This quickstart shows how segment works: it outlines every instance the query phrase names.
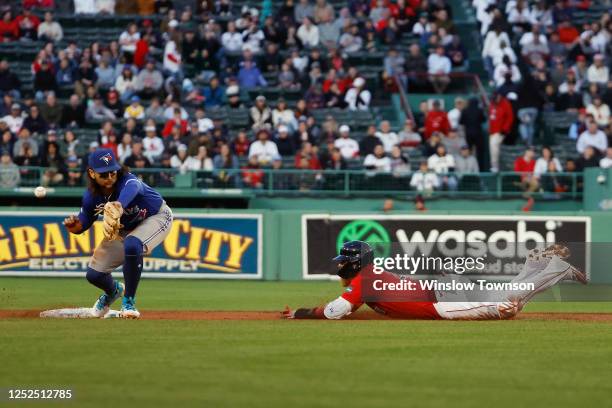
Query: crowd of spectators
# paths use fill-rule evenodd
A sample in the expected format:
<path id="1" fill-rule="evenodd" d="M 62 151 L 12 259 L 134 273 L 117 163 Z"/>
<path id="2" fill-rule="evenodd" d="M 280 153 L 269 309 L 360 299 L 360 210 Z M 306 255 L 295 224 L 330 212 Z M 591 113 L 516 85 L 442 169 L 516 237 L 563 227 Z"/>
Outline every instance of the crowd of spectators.
<path id="1" fill-rule="evenodd" d="M 511 143 L 520 138 L 527 146 L 533 145 L 538 123 L 544 121 L 544 116 L 565 113 L 576 117 L 576 121 L 571 127 L 568 137 L 576 141 L 576 153 L 579 157 L 568 166 L 553 166 L 560 171 L 569 171 L 575 163 L 598 165 L 600 159 L 607 157 L 607 149 L 612 139 L 612 123 L 610 115 L 610 107 L 612 103 L 612 84 L 609 67 L 612 60 L 612 21 L 610 11 L 604 10 L 595 17 L 591 12 L 586 20 L 581 15 L 599 5 L 595 0 L 574 1 L 570 0 L 540 1 L 512 0 L 501 4 L 491 0 L 473 0 L 484 41 L 482 56 L 493 87 L 497 93 L 489 110 L 491 167 L 494 172 L 499 169 L 500 144 Z M 584 159 L 586 147 L 592 147 L 591 159 Z M 533 190 L 537 183 L 533 182 L 527 189 Z M 525 169 L 531 166 L 518 166 Z"/>
<path id="2" fill-rule="evenodd" d="M 559 41 L 570 36 L 571 21 L 564 17 L 572 9 L 563 2 L 535 7 L 536 12 L 552 12 L 552 19 L 516 20 L 513 6 L 525 14 L 523 1 L 510 2 L 504 11 L 484 0 L 475 0 L 484 38 L 483 56 L 497 90 L 484 112 L 480 101 L 457 99 L 453 107 L 444 107 L 441 100 L 426 100 L 398 133 L 387 122 L 371 123 L 364 138 L 355 139 L 349 126 L 330 116 L 318 122 L 312 112 L 324 108 L 339 108 L 357 112 L 370 110 L 379 92 L 349 60 L 351 53 L 387 49 L 381 68 L 382 91 L 393 91 L 395 75 L 410 90 L 429 82 L 436 92 L 445 92 L 452 69 L 467 68 L 467 53 L 455 30 L 449 5 L 443 0 L 354 0 L 337 10 L 325 0 L 285 0 L 279 8 L 234 7 L 230 0 L 216 1 L 74 1 L 75 14 L 138 13 L 162 18 L 133 20 L 113 41 L 82 46 L 76 38 L 67 38 L 54 13 L 54 1 L 26 0 L 20 10 L 3 10 L 0 26 L 0 42 L 37 41 L 42 45 L 31 65 L 34 89 L 26 91 L 8 61 L 0 61 L 0 147 L 9 162 L 22 166 L 42 165 L 49 168 L 44 183 L 72 185 L 80 181 L 69 173 L 82 172 L 88 150 L 101 146 L 113 148 L 121 162 L 133 168 L 174 168 L 181 172 L 196 170 L 212 172 L 218 182 L 255 187 L 263 186 L 263 169 L 345 169 L 357 162 L 372 175 L 388 172 L 395 177 L 407 176 L 417 166 L 409 185 L 420 191 L 457 188 L 462 174 L 499 169 L 499 148 L 515 132 L 531 146 L 537 117 L 545 111 L 568 110 L 581 113 L 572 134 L 576 135 L 578 149 L 593 147 L 596 156 L 606 154 L 610 133 L 609 108 L 609 14 L 589 25 L 570 42 Z M 251 101 L 249 92 L 270 86 L 271 81 L 282 90 L 299 92 L 303 97 L 294 105 L 282 99 L 269 100 L 262 94 Z M 210 112 L 218 110 L 241 112 L 249 118 L 249 126 L 238 131 Z M 97 141 L 79 147 L 80 128 L 99 126 Z M 424 162 L 409 163 L 408 150 L 422 149 Z M 416 38 L 406 54 L 399 50 L 403 38 Z M 485 135 L 481 126 L 488 118 L 490 138 Z M 58 99 L 58 93 L 70 91 L 65 103 Z M 517 57 L 513 47 L 522 49 Z M 490 148 L 491 162 L 485 159 Z"/>
<path id="3" fill-rule="evenodd" d="M 158 14 L 162 19 L 140 19 L 128 24 L 115 41 L 82 46 L 76 38 L 67 38 L 54 12 L 54 1 L 24 1 L 22 9 L 2 9 L 0 42 L 37 41 L 42 45 L 31 65 L 34 90 L 26 92 L 7 60 L 0 61 L 0 129 L 2 150 L 17 166 L 48 166 L 43 183 L 72 185 L 80 180 L 71 173 L 82 172 L 87 152 L 99 146 L 113 148 L 121 162 L 133 168 L 172 167 L 182 172 L 197 170 L 214 172 L 219 179 L 247 161 L 242 175 L 223 179 L 256 187 L 262 185 L 255 169 L 284 167 L 292 157 L 294 169 L 346 169 L 350 161 L 374 172 L 390 172 L 397 176 L 411 173 L 405 149 L 423 147 L 428 155 L 434 154 L 424 144 L 423 127 L 409 121 L 400 133 L 392 131 L 388 121 L 372 124 L 363 140 L 353 140 L 351 128 L 329 116 L 319 124 L 311 113 L 319 108 L 339 108 L 354 111 L 369 110 L 375 96 L 364 76 L 346 59 L 351 53 L 389 48 L 382 65 L 381 80 L 391 90 L 395 84 L 390 78 L 398 74 L 404 85 L 422 82 L 422 78 L 412 74 L 429 72 L 432 83 L 440 92 L 445 86 L 450 66 L 457 67 L 465 63 L 465 52 L 453 30 L 450 7 L 443 1 L 352 1 L 338 11 L 324 0 L 287 0 L 278 8 L 234 7 L 230 1 L 137 1 L 127 13 Z M 304 95 L 293 107 L 282 99 L 269 101 L 261 94 L 250 103 L 248 90 L 269 85 L 267 78 L 278 79 L 278 87 Z M 110 0 L 74 1 L 74 13 L 112 15 L 126 12 L 126 2 Z M 236 110 L 249 116 L 249 127 L 236 132 L 223 121 L 209 117 L 208 112 L 215 109 Z M 80 128 L 99 126 L 97 140 L 86 146 L 79 146 Z M 420 40 L 410 48 L 411 58 L 405 58 L 396 46 L 407 36 Z M 66 102 L 59 101 L 58 93 L 72 91 Z"/>

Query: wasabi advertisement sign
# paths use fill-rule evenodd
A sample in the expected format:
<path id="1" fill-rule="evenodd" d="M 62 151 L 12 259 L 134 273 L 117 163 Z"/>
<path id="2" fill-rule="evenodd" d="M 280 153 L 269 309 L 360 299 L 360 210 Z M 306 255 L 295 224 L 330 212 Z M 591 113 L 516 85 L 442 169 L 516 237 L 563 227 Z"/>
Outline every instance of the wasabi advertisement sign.
<path id="1" fill-rule="evenodd" d="M 235 278 L 258 279 L 262 277 L 262 214 L 239 215 L 231 214 L 200 214 L 176 213 L 168 238 L 144 258 L 143 277 L 218 278 Z M 21 276 L 81 276 L 85 273 L 90 258 L 98 244 L 103 240 L 102 222 L 98 221 L 87 231 L 78 235 L 68 233 L 62 224 L 66 214 L 57 212 L 0 212 L 0 275 Z"/>
<path id="2" fill-rule="evenodd" d="M 335 273 L 335 266 L 331 261 L 345 242 L 354 240 L 367 241 L 372 247 L 376 258 L 406 255 L 412 257 L 452 257 L 465 256 L 486 258 L 485 275 L 501 278 L 518 275 L 530 249 L 539 246 L 543 248 L 551 244 L 562 243 L 575 247 L 574 256 L 579 258 L 578 265 L 588 271 L 588 263 L 584 243 L 591 242 L 591 221 L 589 217 L 575 216 L 525 216 L 433 215 L 353 215 L 311 214 L 302 216 L 302 266 L 304 279 L 330 279 L 330 273 Z"/>

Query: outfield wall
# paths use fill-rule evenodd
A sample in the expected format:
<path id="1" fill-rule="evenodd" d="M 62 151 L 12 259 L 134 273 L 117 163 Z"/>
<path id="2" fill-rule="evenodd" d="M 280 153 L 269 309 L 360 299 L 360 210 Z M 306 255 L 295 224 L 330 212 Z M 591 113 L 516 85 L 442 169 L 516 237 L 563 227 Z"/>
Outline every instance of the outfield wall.
<path id="1" fill-rule="evenodd" d="M 518 238 L 528 232 L 560 241 L 612 243 L 612 214 L 605 212 L 556 212 L 551 215 L 504 212 L 500 213 L 469 211 L 430 211 L 426 213 L 395 212 L 384 215 L 380 212 L 365 211 L 359 212 L 284 210 L 214 210 L 175 209 L 176 220 L 173 231 L 147 261 L 144 276 L 161 277 L 286 280 L 329 279 L 321 272 L 341 239 L 388 239 L 394 242 L 400 229 L 412 240 L 416 230 L 427 240 L 432 230 L 441 231 L 460 222 L 466 230 L 482 230 L 489 236 L 497 229 L 511 232 Z M 88 259 L 96 245 L 102 238 L 100 226 L 95 226 L 87 236 L 70 237 L 61 225 L 62 218 L 74 209 L 52 208 L 34 211 L 0 208 L 0 275 L 27 276 L 82 276 Z M 606 252 L 591 255 L 590 277 L 594 283 L 612 283 L 612 270 L 608 266 L 610 257 Z M 367 221 L 347 232 L 343 229 L 354 220 Z M 307 235 L 307 219 L 316 220 L 316 224 Z M 317 274 L 308 273 L 308 265 L 319 264 Z"/>

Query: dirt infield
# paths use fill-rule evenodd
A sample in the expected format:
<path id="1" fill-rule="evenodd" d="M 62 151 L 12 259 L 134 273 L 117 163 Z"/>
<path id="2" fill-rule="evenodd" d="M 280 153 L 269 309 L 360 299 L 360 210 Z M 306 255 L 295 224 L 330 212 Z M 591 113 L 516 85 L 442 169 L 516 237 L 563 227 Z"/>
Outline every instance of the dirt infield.
<path id="1" fill-rule="evenodd" d="M 147 320 L 247 320 L 251 321 L 258 320 L 278 320 L 282 318 L 280 312 L 266 311 L 166 311 L 157 310 L 159 311 L 144 311 L 142 314 L 142 319 Z M 612 322 L 612 314 L 606 313 L 522 313 L 513 320 L 558 320 Z M 28 319 L 39 318 L 40 310 L 0 310 L 0 319 L 7 319 L 11 318 L 20 319 Z M 360 312 L 350 316 L 347 320 L 395 320 L 373 312 Z"/>

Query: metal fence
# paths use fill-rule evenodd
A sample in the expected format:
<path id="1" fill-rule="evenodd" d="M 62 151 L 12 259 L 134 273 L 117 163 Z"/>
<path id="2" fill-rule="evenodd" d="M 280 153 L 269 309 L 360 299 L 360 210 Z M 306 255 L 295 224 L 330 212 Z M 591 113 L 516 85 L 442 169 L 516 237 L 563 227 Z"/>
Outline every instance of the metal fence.
<path id="1" fill-rule="evenodd" d="M 564 173 L 544 174 L 539 177 L 537 184 L 528 183 L 528 175 L 512 172 L 466 174 L 436 174 L 439 186 L 432 190 L 420 190 L 410 183 L 415 173 L 384 173 L 368 170 L 325 170 L 263 169 L 227 169 L 211 171 L 181 172 L 177 169 L 157 168 L 155 169 L 134 169 L 130 171 L 148 184 L 157 188 L 186 191 L 193 190 L 194 197 L 207 189 L 236 189 L 258 195 L 283 195 L 306 196 L 310 195 L 331 196 L 375 196 L 394 195 L 415 196 L 419 194 L 426 196 L 502 198 L 532 196 L 550 199 L 577 199 L 582 197 L 583 173 Z M 45 184 L 49 179 L 49 169 L 38 167 L 21 167 L 9 170 L 0 168 L 0 188 L 5 194 L 17 187 L 33 187 Z M 64 177 L 62 181 L 49 186 L 59 188 L 80 187 L 85 185 L 85 173 L 71 185 L 66 184 L 70 177 Z M 19 171 L 18 183 L 15 183 L 14 171 Z"/>

